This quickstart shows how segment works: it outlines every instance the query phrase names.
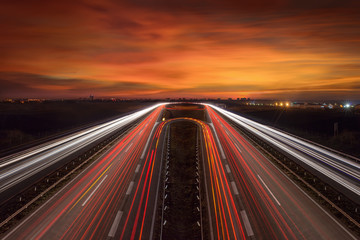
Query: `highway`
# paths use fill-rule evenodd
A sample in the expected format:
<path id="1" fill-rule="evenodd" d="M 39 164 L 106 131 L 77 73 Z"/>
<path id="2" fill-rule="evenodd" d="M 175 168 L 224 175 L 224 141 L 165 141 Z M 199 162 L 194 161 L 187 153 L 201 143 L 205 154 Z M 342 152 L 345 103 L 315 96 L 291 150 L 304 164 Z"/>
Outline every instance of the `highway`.
<path id="1" fill-rule="evenodd" d="M 360 163 L 359 163 L 311 143 L 302 140 L 291 135 L 255 122 L 212 105 L 211 107 L 237 124 L 243 127 L 255 135 L 291 156 L 302 166 L 342 192 L 358 204 L 360 204 Z"/>
<path id="2" fill-rule="evenodd" d="M 134 122 L 149 113 L 160 105 L 156 105 L 123 117 L 70 135 L 29 149 L 0 159 L 0 204 L 6 201 L 14 195 L 21 191 L 42 178 L 47 174 L 55 170 L 73 158 L 90 149 L 117 131 Z"/>
<path id="3" fill-rule="evenodd" d="M 156 121 L 161 115 L 161 106 L 130 133 L 59 192 L 40 208 L 8 233 L 3 239 L 130 239 L 151 238 L 155 236 L 156 210 L 158 195 L 160 191 L 160 174 L 163 164 L 162 154 L 164 146 L 167 126 L 172 122 L 184 119 L 174 119 L 164 122 Z M 231 191 L 225 175 L 225 169 L 219 164 L 220 159 L 212 132 L 207 124 L 195 119 L 186 119 L 198 123 L 202 131 L 202 152 L 207 183 L 207 198 L 210 203 L 208 209 L 211 221 L 212 235 L 216 238 L 243 238 L 244 233 Z"/>
<path id="4" fill-rule="evenodd" d="M 249 219 L 249 225 L 252 231 L 247 232 L 247 237 L 253 237 L 271 239 L 358 239 L 347 230 L 336 220 L 309 197 L 286 176 L 281 172 L 253 146 L 242 136 L 219 114 L 210 107 L 206 107 L 215 129 L 220 140 L 220 146 L 226 154 L 226 160 L 224 163 L 228 176 L 236 183 L 238 194 L 237 200 L 240 206 L 239 211 L 244 211 Z"/>
<path id="5" fill-rule="evenodd" d="M 216 137 L 209 124 L 200 123 L 204 132 L 203 147 L 203 170 L 207 196 L 208 212 L 211 233 L 210 236 L 211 239 L 245 239 L 245 226 L 247 225 L 247 221 L 241 223 L 241 213 L 238 209 L 235 199 L 236 195 L 233 191 L 235 188 L 226 176 L 225 167 L 222 163 L 221 155 L 216 142 Z"/>
<path id="6" fill-rule="evenodd" d="M 140 160 L 142 154 L 153 127 L 163 107 L 157 107 L 152 113 L 129 133 L 122 138 L 96 161 L 89 166 L 80 174 L 37 210 L 26 219 L 9 232 L 3 239 L 101 239 L 112 238 L 117 231 L 117 219 L 120 220 L 122 213 L 122 205 L 133 192 L 133 182 L 137 175 L 142 175 L 145 169 Z"/>
<path id="7" fill-rule="evenodd" d="M 166 146 L 169 125 L 177 121 L 192 121 L 199 127 L 201 172 L 200 180 L 204 186 L 206 207 L 205 215 L 208 223 L 204 228 L 208 230 L 208 239 L 358 239 L 315 202 L 280 171 L 227 122 L 215 107 L 205 106 L 208 116 L 208 122 L 186 117 L 162 120 L 164 105 L 158 105 L 149 110 L 147 116 L 131 131 L 117 140 L 115 144 L 45 203 L 5 234 L 2 239 L 150 239 L 159 238 L 159 219 L 158 212 L 160 195 L 164 191 L 162 183 L 165 164 L 164 153 Z"/>
<path id="8" fill-rule="evenodd" d="M 151 239 L 160 237 L 156 233 L 156 209 L 158 205 L 158 198 L 161 191 L 160 178 L 162 169 L 164 166 L 163 152 L 165 147 L 165 136 L 167 136 L 168 126 L 172 123 L 178 121 L 191 121 L 197 123 L 201 132 L 201 138 L 203 142 L 201 146 L 203 159 L 205 176 L 207 200 L 209 202 L 208 209 L 208 213 L 211 217 L 211 235 L 218 239 L 241 239 L 244 234 L 239 215 L 237 211 L 229 185 L 225 176 L 224 171 L 219 164 L 220 158 L 215 143 L 214 138 L 208 125 L 201 121 L 195 119 L 185 118 L 176 118 L 161 122 L 155 126 L 155 130 L 150 142 L 145 159 L 142 169 L 139 173 L 139 177 L 134 180 L 130 185 L 132 191 L 123 211 L 118 214 L 122 217 L 120 221 L 115 223 L 120 226 L 117 232 L 112 235 L 115 239 Z"/>

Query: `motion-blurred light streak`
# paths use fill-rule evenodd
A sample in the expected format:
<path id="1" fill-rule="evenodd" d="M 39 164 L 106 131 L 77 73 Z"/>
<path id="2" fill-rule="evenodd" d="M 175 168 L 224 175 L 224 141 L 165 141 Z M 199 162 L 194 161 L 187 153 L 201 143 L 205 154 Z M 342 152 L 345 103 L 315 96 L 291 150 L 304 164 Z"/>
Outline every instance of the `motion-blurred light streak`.
<path id="1" fill-rule="evenodd" d="M 360 203 L 360 164 L 357 163 L 338 154 L 334 153 L 308 142 L 306 142 L 293 136 L 245 118 L 213 105 L 206 105 L 214 109 L 234 122 L 249 131 L 256 136 L 271 144 L 285 152 L 333 181 L 334 181 L 347 191 L 351 191 L 354 200 Z"/>
<path id="2" fill-rule="evenodd" d="M 29 178 L 63 160 L 70 155 L 80 151 L 84 148 L 90 145 L 103 140 L 118 130 L 144 116 L 163 104 L 158 104 L 117 119 L 79 132 L 53 141 L 49 144 L 44 144 L 0 159 L 0 197 L 3 192 L 25 182 Z M 3 200 L 7 197 L 3 196 L 0 200 Z"/>

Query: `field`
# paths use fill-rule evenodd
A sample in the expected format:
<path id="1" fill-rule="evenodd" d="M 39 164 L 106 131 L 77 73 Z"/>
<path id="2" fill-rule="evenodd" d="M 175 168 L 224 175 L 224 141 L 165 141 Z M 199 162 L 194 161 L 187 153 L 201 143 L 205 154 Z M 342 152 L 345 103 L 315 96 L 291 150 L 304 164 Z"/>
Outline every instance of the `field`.
<path id="1" fill-rule="evenodd" d="M 360 113 L 350 110 L 345 110 L 341 109 L 337 110 L 323 109 L 307 109 L 285 108 L 281 108 L 254 106 L 250 106 L 234 104 L 227 104 L 227 110 L 238 113 L 243 116 L 261 123 L 266 124 L 318 143 L 360 158 Z M 334 136 L 334 123 L 338 123 L 338 134 Z"/>
<path id="2" fill-rule="evenodd" d="M 9 149 L 32 143 L 36 143 L 40 139 L 46 139 L 50 137 L 55 137 L 64 133 L 105 121 L 106 120 L 112 119 L 152 104 L 151 102 L 132 101 L 116 102 L 89 102 L 83 101 L 79 102 L 73 101 L 69 101 L 61 102 L 56 102 L 30 103 L 20 104 L 0 103 L 0 147 L 2 153 Z"/>

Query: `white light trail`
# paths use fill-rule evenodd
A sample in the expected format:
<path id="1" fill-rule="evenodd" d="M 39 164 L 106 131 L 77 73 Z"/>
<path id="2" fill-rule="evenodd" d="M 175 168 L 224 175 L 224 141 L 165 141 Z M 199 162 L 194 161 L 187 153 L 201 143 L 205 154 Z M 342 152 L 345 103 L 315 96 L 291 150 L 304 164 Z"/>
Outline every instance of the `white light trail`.
<path id="1" fill-rule="evenodd" d="M 340 155 L 310 143 L 297 138 L 293 136 L 240 116 L 215 106 L 207 104 L 204 104 L 209 106 L 230 119 L 235 123 L 238 124 L 265 141 L 270 143 L 285 152 L 299 160 L 315 170 L 321 173 L 357 195 L 360 196 L 360 164 L 357 163 Z"/>

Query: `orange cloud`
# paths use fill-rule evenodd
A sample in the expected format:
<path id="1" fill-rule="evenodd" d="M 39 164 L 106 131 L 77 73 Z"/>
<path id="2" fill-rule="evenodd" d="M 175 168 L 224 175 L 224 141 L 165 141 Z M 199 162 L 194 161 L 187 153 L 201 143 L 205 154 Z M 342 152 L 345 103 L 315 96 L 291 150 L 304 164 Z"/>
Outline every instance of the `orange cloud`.
<path id="1" fill-rule="evenodd" d="M 328 5 L 328 1 L 319 1 L 315 4 L 309 1 L 298 1 L 272 0 L 239 2 L 235 1 L 151 1 L 124 1 L 117 3 L 110 1 L 50 1 L 33 0 L 16 2 L 4 1 L 0 10 L 2 36 L 0 40 L 0 81 L 13 90 L 6 92 L 18 97 L 32 95 L 72 97 L 94 94 L 99 96 L 194 97 L 236 97 L 240 96 L 282 98 L 298 97 L 303 98 L 349 98 L 360 99 L 357 82 L 359 81 L 360 31 L 359 5 L 350 0 Z M 20 78 L 28 79 L 26 85 Z M 9 77 L 9 73 L 18 77 Z"/>

